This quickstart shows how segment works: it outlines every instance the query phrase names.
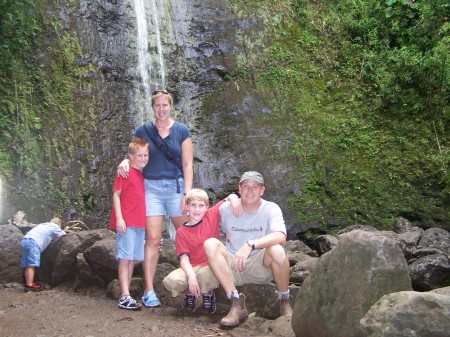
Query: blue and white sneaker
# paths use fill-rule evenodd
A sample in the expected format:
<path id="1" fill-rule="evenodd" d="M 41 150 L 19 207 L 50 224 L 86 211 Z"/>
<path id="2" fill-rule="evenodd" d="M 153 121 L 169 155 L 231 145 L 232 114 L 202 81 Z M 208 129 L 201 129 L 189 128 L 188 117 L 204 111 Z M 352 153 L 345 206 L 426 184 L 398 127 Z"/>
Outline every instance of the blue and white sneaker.
<path id="1" fill-rule="evenodd" d="M 137 303 L 132 297 L 128 295 L 129 296 L 121 297 L 119 300 L 118 307 L 122 309 L 133 310 L 140 310 L 141 308 L 141 304 Z"/>
<path id="2" fill-rule="evenodd" d="M 142 297 L 142 301 L 145 307 L 157 307 L 161 305 L 161 304 L 154 291 L 155 290 L 150 290 L 146 292 L 145 291 Z"/>

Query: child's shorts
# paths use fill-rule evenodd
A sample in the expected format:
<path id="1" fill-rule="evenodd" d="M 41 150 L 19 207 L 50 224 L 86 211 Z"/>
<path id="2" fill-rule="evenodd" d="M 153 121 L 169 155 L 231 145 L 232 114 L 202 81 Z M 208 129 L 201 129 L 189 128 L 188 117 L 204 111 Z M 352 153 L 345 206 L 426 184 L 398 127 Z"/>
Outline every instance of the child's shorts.
<path id="1" fill-rule="evenodd" d="M 40 265 L 40 255 L 41 253 L 40 248 L 36 242 L 31 238 L 25 238 L 21 240 L 21 266 L 22 268 L 29 267 L 39 267 Z"/>
<path id="2" fill-rule="evenodd" d="M 144 247 L 145 233 L 145 229 L 139 228 L 127 227 L 125 234 L 117 231 L 116 236 L 116 260 L 122 259 L 138 261 L 143 261 L 144 257 Z"/>
<path id="3" fill-rule="evenodd" d="M 185 291 L 189 286 L 187 277 L 183 269 L 179 268 L 170 273 L 163 279 L 163 283 L 167 290 L 171 292 L 172 297 L 177 297 L 180 293 Z M 210 266 L 196 266 L 192 268 L 196 275 L 200 288 L 201 293 L 206 293 L 218 287 L 219 283 L 209 267 Z"/>

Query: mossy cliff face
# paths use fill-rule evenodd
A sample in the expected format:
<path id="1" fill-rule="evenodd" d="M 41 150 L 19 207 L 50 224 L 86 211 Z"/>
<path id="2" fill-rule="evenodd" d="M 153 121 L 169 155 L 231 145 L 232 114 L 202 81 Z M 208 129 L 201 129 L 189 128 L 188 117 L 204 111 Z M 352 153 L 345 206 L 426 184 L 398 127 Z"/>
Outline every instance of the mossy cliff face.
<path id="1" fill-rule="evenodd" d="M 141 77 L 137 68 L 136 16 L 133 1 L 99 2 L 82 1 L 48 2 L 41 7 L 47 26 L 40 39 L 41 52 L 36 56 L 42 70 L 42 81 L 46 83 L 41 93 L 53 104 L 42 108 L 42 156 L 37 174 L 41 174 L 38 185 L 27 181 L 26 177 L 16 183 L 27 187 L 27 195 L 13 199 L 17 209 L 24 209 L 35 222 L 56 213 L 63 213 L 72 218 L 80 217 L 93 227 L 105 226 L 108 221 L 111 204 L 111 188 L 116 166 L 125 156 L 127 144 L 135 127 L 152 116 L 142 115 L 138 100 Z M 165 52 L 166 86 L 173 94 L 175 99 L 174 118 L 188 125 L 192 132 L 195 151 L 195 185 L 207 189 L 214 202 L 232 191 L 237 191 L 238 177 L 246 170 L 259 170 L 265 175 L 267 183 L 267 198 L 278 202 L 287 209 L 283 189 L 276 189 L 289 165 L 272 159 L 278 154 L 277 144 L 270 137 L 270 131 L 259 117 L 271 111 L 252 84 L 242 83 L 234 79 L 237 65 L 234 57 L 244 51 L 236 37 L 244 32 L 250 36 L 262 26 L 255 18 L 237 18 L 224 1 L 195 1 L 183 3 L 173 1 L 158 7 L 161 30 L 160 35 Z M 37 195 L 40 201 L 28 203 L 29 195 Z M 152 18 L 148 14 L 149 25 L 153 25 Z M 39 189 L 45 189 L 47 193 L 38 193 Z M 50 200 L 51 204 L 39 203 Z"/>
<path id="2" fill-rule="evenodd" d="M 416 115 L 413 123 L 406 117 L 386 115 L 387 103 L 382 102 L 383 93 L 375 92 L 363 77 L 368 55 L 360 55 L 344 28 L 341 19 L 335 15 L 335 2 L 310 3 L 302 1 L 172 1 L 147 1 L 148 50 L 151 55 L 150 91 L 163 86 L 173 93 L 175 101 L 174 118 L 190 126 L 193 135 L 195 162 L 194 185 L 208 190 L 213 202 L 236 190 L 240 175 L 247 170 L 258 170 L 264 175 L 266 182 L 265 198 L 277 202 L 285 213 L 290 236 L 322 233 L 356 223 L 388 228 L 396 216 L 403 216 L 422 226 L 449 226 L 447 165 L 445 159 L 448 152 L 448 121 L 436 119 L 435 125 Z M 20 165 L 6 165 L 7 181 L 19 188 L 8 191 L 9 210 L 3 216 L 10 216 L 15 209 L 23 209 L 35 223 L 57 214 L 83 220 L 94 228 L 107 225 L 111 204 L 111 189 L 116 167 L 126 154 L 126 147 L 136 126 L 153 117 L 146 98 L 139 66 L 136 14 L 134 0 L 98 1 L 68 0 L 64 1 L 40 1 L 36 9 L 40 16 L 41 31 L 37 34 L 30 75 L 34 88 L 32 105 L 27 99 L 25 106 L 33 105 L 39 120 L 27 129 L 25 145 L 14 145 L 4 162 L 13 163 L 15 154 L 21 152 Z M 160 46 L 163 52 L 164 73 L 158 53 Z M 415 148 L 426 154 L 423 160 L 415 153 Z M 386 83 L 374 83 L 374 89 Z M 356 25 L 349 32 L 355 35 Z"/>
<path id="3" fill-rule="evenodd" d="M 11 214 L 15 209 L 24 210 L 33 222 L 43 221 L 54 215 L 63 215 L 68 219 L 81 219 L 94 227 L 105 225 L 108 221 L 111 204 L 110 196 L 115 167 L 126 154 L 126 147 L 135 124 L 133 98 L 135 74 L 129 70 L 136 57 L 133 48 L 134 26 L 129 24 L 132 10 L 128 3 L 78 1 L 54 2 L 39 2 L 36 10 L 41 27 L 36 44 L 35 64 L 37 105 L 41 126 L 33 135 L 38 145 L 25 155 L 35 162 L 31 170 L 18 167 L 11 177 L 22 193 L 16 194 L 13 188 L 7 197 Z"/>

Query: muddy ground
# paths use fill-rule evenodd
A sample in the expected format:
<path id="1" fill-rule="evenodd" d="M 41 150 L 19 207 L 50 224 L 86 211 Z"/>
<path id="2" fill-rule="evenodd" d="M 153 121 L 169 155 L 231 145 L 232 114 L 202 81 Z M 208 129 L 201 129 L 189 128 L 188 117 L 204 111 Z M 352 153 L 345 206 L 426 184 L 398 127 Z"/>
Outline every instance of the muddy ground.
<path id="1" fill-rule="evenodd" d="M 117 308 L 117 303 L 98 290 L 80 294 L 65 286 L 61 286 L 35 293 L 24 293 L 22 285 L 15 283 L 0 285 L 0 337 L 116 337 L 138 336 L 163 337 L 190 337 L 197 336 L 201 337 L 218 336 L 256 336 L 260 337 L 279 336 L 290 337 L 294 336 L 290 324 L 290 318 L 282 317 L 276 320 L 267 320 L 257 317 L 250 317 L 238 327 L 230 330 L 222 330 L 219 326 L 220 319 L 227 314 L 229 307 L 224 305 L 219 305 L 216 314 L 210 316 L 200 313 L 186 314 L 182 309 L 164 306 L 152 309 L 144 308 L 140 311 L 132 312 Z"/>

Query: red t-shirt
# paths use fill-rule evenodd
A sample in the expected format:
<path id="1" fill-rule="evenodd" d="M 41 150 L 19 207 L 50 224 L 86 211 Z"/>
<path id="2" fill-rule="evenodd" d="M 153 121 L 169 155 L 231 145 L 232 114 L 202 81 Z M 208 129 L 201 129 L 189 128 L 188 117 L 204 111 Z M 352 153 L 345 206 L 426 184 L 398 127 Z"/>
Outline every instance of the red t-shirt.
<path id="1" fill-rule="evenodd" d="M 141 228 L 145 228 L 146 206 L 145 208 L 144 178 L 141 171 L 130 166 L 129 174 L 128 178 L 116 177 L 113 186 L 113 191 L 121 190 L 120 200 L 121 202 L 121 209 L 123 218 L 127 227 Z M 116 217 L 114 207 L 112 207 L 111 216 L 110 218 L 109 229 L 114 230 L 116 229 Z"/>
<path id="2" fill-rule="evenodd" d="M 207 266 L 208 264 L 203 246 L 206 239 L 213 237 L 219 239 L 220 237 L 220 220 L 219 207 L 225 201 L 220 201 L 214 206 L 208 209 L 203 218 L 200 222 L 193 226 L 188 226 L 184 225 L 179 228 L 176 233 L 176 254 L 179 259 L 183 253 L 189 256 L 190 263 L 193 267 L 200 266 Z"/>

